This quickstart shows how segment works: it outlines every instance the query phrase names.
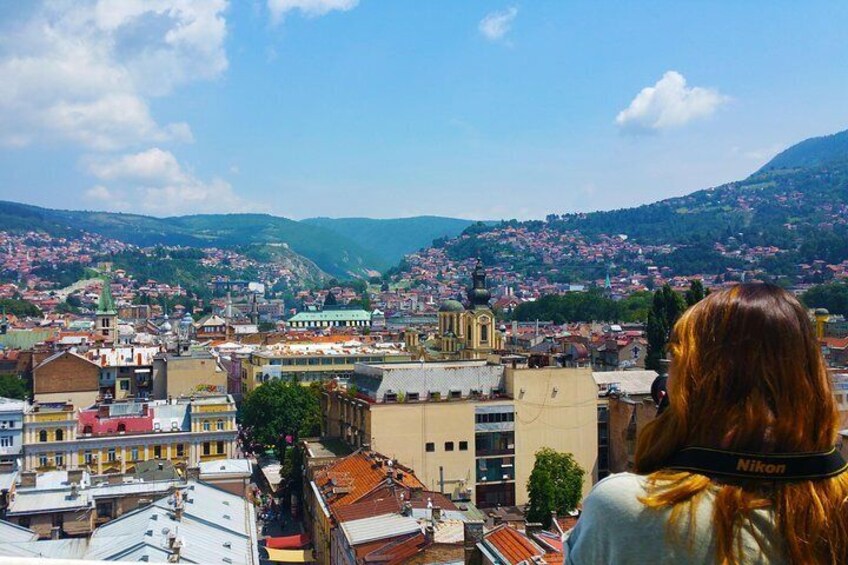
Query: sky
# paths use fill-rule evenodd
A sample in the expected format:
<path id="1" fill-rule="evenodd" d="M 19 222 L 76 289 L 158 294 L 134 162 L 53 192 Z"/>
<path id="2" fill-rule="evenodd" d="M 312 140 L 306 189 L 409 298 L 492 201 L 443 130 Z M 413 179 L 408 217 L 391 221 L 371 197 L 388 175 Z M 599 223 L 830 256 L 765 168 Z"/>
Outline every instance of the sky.
<path id="1" fill-rule="evenodd" d="M 629 207 L 744 178 L 781 150 L 805 138 L 848 129 L 848 2 L 609 2 L 430 0 L 143 0 L 28 2 L 0 0 L 0 199 L 57 208 L 119 211 L 163 216 L 217 212 L 262 212 L 298 219 L 317 216 L 386 218 L 428 214 L 476 219 L 542 218 L 548 214 Z"/>

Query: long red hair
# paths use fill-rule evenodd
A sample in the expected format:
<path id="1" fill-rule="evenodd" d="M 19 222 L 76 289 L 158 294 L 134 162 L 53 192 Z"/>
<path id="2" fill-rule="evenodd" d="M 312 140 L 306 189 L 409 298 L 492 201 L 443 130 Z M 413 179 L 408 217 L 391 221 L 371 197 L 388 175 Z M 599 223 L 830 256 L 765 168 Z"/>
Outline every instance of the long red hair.
<path id="1" fill-rule="evenodd" d="M 641 501 L 651 508 L 671 508 L 671 521 L 679 520 L 699 502 L 707 489 L 715 492 L 713 526 L 716 536 L 717 562 L 734 563 L 743 556 L 737 555 L 740 530 L 756 508 L 771 508 L 788 557 L 793 563 L 848 563 L 848 476 L 844 474 L 828 479 L 782 483 L 720 483 L 700 474 L 663 469 L 671 456 L 686 445 L 747 452 L 778 453 L 827 451 L 835 445 L 839 426 L 839 417 L 827 371 L 807 313 L 795 297 L 777 286 L 762 284 L 744 284 L 711 294 L 685 312 L 674 327 L 668 348 L 672 361 L 668 383 L 670 407 L 659 417 L 645 426 L 637 441 L 635 468 L 639 474 L 649 474 L 648 493 Z"/>

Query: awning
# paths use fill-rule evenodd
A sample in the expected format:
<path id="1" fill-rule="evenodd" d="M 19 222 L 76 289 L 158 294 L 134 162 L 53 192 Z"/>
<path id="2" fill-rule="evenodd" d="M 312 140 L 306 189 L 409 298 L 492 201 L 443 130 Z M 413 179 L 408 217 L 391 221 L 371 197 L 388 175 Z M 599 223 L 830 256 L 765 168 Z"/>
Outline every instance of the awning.
<path id="1" fill-rule="evenodd" d="M 286 563 L 310 563 L 315 561 L 312 550 L 294 550 L 272 549 L 266 548 L 270 561 Z"/>
<path id="2" fill-rule="evenodd" d="M 295 535 L 276 537 L 270 537 L 266 538 L 266 548 L 277 549 L 297 549 L 302 548 L 310 543 L 310 536 L 307 534 L 295 534 Z"/>

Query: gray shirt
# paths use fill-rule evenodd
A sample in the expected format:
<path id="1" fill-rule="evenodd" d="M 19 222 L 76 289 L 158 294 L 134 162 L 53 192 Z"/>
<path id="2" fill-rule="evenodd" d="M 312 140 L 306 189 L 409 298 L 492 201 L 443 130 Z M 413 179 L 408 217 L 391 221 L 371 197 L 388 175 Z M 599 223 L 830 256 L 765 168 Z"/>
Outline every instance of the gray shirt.
<path id="1" fill-rule="evenodd" d="M 712 515 L 715 496 L 713 491 L 709 491 L 701 498 L 693 516 L 686 512 L 673 526 L 669 526 L 670 509 L 655 510 L 647 507 L 637 499 L 646 494 L 647 477 L 628 473 L 623 473 L 610 476 L 599 482 L 584 500 L 583 511 L 576 527 L 571 531 L 565 547 L 566 563 L 570 565 L 637 564 L 655 563 L 686 564 L 715 563 L 715 540 L 712 527 Z M 750 523 L 741 529 L 742 564 L 787 563 L 775 525 L 773 513 L 770 509 L 752 511 Z"/>

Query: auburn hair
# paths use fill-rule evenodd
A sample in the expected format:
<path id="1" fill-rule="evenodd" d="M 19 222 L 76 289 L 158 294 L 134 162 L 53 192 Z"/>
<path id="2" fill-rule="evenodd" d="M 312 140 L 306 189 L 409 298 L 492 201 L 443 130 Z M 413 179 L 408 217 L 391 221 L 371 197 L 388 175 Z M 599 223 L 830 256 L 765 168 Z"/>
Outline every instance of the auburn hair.
<path id="1" fill-rule="evenodd" d="M 787 558 L 793 563 L 848 563 L 848 473 L 831 478 L 792 482 L 755 481 L 723 482 L 695 473 L 664 469 L 671 456 L 684 447 L 693 446 L 759 453 L 827 452 L 835 445 L 840 420 L 830 380 L 807 312 L 793 295 L 772 284 L 742 284 L 711 294 L 685 312 L 674 326 L 668 348 L 672 360 L 668 380 L 669 405 L 662 415 L 645 425 L 636 443 L 635 472 L 649 475 L 647 493 L 641 500 L 649 508 L 671 508 L 670 525 L 686 516 L 693 520 L 695 507 L 709 490 L 715 494 L 712 524 L 716 538 L 716 562 L 732 564 L 741 560 L 741 533 L 755 509 L 770 508 Z"/>

